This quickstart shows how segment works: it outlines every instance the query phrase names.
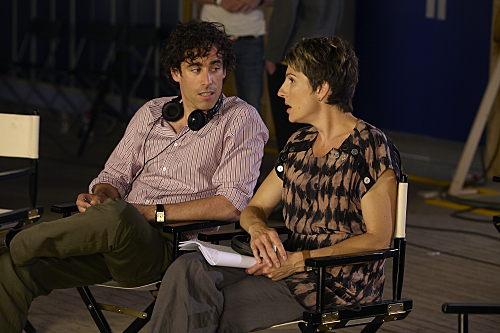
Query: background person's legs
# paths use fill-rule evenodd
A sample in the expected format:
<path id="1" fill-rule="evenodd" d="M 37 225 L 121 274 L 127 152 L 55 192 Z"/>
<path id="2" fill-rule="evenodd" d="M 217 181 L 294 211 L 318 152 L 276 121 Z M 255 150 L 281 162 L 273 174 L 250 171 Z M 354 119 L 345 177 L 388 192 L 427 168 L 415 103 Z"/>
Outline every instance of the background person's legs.
<path id="1" fill-rule="evenodd" d="M 236 63 L 234 72 L 237 91 L 237 96 L 254 106 L 259 112 L 261 108 L 261 98 L 263 89 L 264 62 L 263 57 L 264 47 L 263 36 L 255 38 L 247 38 L 237 39 L 235 42 Z"/>

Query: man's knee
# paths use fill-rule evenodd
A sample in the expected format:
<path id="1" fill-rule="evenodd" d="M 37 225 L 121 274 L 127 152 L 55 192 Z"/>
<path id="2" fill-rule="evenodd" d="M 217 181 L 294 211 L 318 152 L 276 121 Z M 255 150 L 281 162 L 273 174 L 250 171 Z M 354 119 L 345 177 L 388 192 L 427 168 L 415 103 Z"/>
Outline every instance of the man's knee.
<path id="1" fill-rule="evenodd" d="M 132 227 L 138 224 L 144 224 L 146 221 L 137 209 L 132 205 L 120 199 L 108 198 L 104 203 L 89 207 L 86 213 L 90 214 L 89 218 L 100 224 L 108 224 L 112 226 L 114 225 L 118 228 L 123 228 Z"/>

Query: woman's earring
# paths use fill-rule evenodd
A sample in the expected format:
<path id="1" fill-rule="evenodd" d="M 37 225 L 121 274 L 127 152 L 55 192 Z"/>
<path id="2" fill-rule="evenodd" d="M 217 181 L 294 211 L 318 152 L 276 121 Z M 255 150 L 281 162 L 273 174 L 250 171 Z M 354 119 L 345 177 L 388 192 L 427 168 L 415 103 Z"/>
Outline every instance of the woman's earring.
<path id="1" fill-rule="evenodd" d="M 320 101 L 323 99 L 319 98 L 317 99 Z"/>

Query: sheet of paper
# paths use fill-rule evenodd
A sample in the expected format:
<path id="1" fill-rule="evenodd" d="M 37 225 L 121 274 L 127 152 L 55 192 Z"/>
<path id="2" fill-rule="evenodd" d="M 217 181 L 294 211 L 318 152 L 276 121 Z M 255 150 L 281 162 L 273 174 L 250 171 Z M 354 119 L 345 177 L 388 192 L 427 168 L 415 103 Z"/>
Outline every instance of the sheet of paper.
<path id="1" fill-rule="evenodd" d="M 195 250 L 199 248 L 205 258 L 210 265 L 217 266 L 221 266 L 241 268 L 248 268 L 254 265 L 256 262 L 255 258 L 239 254 L 228 246 L 218 245 L 200 241 L 192 241 L 180 242 L 179 248 L 183 250 Z"/>

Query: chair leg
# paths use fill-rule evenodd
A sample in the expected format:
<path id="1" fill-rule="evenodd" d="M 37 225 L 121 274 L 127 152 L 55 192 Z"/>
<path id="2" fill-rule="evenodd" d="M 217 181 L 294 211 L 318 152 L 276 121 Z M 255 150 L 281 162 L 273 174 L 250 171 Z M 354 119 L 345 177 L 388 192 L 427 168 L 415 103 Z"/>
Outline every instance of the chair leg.
<path id="1" fill-rule="evenodd" d="M 36 329 L 34 327 L 29 321 L 30 320 L 28 320 L 25 325 L 24 330 L 27 333 L 36 333 Z"/>
<path id="2" fill-rule="evenodd" d="M 76 287 L 87 308 L 99 329 L 100 333 L 113 333 L 107 321 L 94 298 L 90 290 L 87 286 L 82 287 Z"/>
<path id="3" fill-rule="evenodd" d="M 466 313 L 461 313 L 458 315 L 458 319 L 459 333 L 468 333 L 468 314 Z"/>

